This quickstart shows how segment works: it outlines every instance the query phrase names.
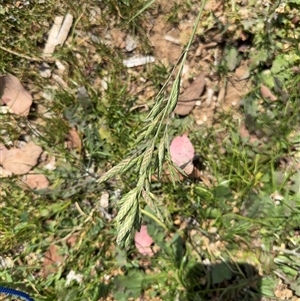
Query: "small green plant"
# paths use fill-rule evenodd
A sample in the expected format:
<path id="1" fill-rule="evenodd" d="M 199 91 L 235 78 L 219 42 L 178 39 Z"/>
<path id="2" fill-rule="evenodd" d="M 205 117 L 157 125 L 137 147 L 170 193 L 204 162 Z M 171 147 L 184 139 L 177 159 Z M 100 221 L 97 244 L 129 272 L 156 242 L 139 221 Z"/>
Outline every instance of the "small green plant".
<path id="1" fill-rule="evenodd" d="M 115 176 L 123 174 L 130 170 L 138 174 L 138 180 L 135 188 L 131 190 L 121 198 L 118 204 L 119 208 L 118 214 L 116 218 L 117 228 L 117 243 L 126 246 L 130 244 L 133 230 L 139 230 L 141 222 L 140 199 L 143 198 L 147 205 L 157 214 L 158 218 L 163 219 L 155 203 L 155 196 L 150 192 L 150 185 L 151 177 L 155 172 L 160 177 L 162 173 L 163 165 L 165 159 L 172 178 L 175 182 L 176 174 L 176 169 L 170 160 L 170 156 L 168 151 L 169 145 L 168 129 L 170 121 L 170 115 L 173 111 L 177 103 L 180 85 L 181 73 L 198 26 L 202 13 L 206 1 L 203 1 L 189 42 L 180 60 L 179 68 L 174 80 L 170 94 L 166 99 L 166 88 L 171 79 L 171 75 L 156 97 L 155 104 L 146 118 L 144 122 L 148 123 L 141 131 L 135 144 L 138 148 L 133 155 L 119 163 L 111 169 L 98 180 L 100 184 Z"/>

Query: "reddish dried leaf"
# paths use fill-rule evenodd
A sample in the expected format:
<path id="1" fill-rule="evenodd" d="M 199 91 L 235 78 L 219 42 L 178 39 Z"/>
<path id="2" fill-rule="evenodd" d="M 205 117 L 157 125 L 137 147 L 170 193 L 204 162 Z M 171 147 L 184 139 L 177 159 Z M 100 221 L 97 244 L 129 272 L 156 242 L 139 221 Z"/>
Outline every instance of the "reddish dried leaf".
<path id="1" fill-rule="evenodd" d="M 135 245 L 138 250 L 138 251 L 140 254 L 152 256 L 154 253 L 151 247 L 152 243 L 153 245 L 153 240 L 149 235 L 147 231 L 147 227 L 146 225 L 142 225 L 140 231 L 135 233 Z"/>
<path id="2" fill-rule="evenodd" d="M 276 101 L 277 99 L 277 97 L 271 92 L 269 88 L 264 85 L 261 85 L 260 90 L 261 94 L 264 98 L 269 99 L 272 101 Z"/>
<path id="3" fill-rule="evenodd" d="M 250 134 L 250 133 L 246 127 L 244 123 L 242 123 L 239 129 L 239 133 L 241 137 L 241 138 L 245 139 L 250 143 L 254 143 L 260 140 L 255 136 L 256 135 Z"/>
<path id="4" fill-rule="evenodd" d="M 42 276 L 46 279 L 48 275 L 56 273 L 58 270 L 60 265 L 63 263 L 64 259 L 62 255 L 60 253 L 59 255 L 59 250 L 57 246 L 53 244 L 52 244 L 46 252 L 44 256 L 43 267 L 42 272 Z"/>
<path id="5" fill-rule="evenodd" d="M 0 76 L 0 97 L 1 95 L 0 105 L 6 104 L 16 114 L 22 116 L 27 116 L 29 113 L 30 107 L 32 103 L 32 97 L 30 93 L 26 90 L 24 88 L 18 79 L 12 75 L 8 74 L 6 75 Z"/>
<path id="6" fill-rule="evenodd" d="M 77 150 L 81 151 L 82 145 L 81 139 L 78 133 L 75 128 L 71 128 L 68 134 L 68 140 L 67 145 L 68 149 L 79 149 Z"/>
<path id="7" fill-rule="evenodd" d="M 194 107 L 196 102 L 197 101 L 204 91 L 206 82 L 205 81 L 204 73 L 201 73 L 186 90 L 181 96 L 180 94 L 177 105 L 174 110 L 175 113 L 182 116 L 188 115 Z"/>
<path id="8" fill-rule="evenodd" d="M 66 241 L 66 242 L 69 247 L 69 248 L 73 248 L 75 245 L 78 239 L 78 234 L 74 234 L 70 236 Z"/>

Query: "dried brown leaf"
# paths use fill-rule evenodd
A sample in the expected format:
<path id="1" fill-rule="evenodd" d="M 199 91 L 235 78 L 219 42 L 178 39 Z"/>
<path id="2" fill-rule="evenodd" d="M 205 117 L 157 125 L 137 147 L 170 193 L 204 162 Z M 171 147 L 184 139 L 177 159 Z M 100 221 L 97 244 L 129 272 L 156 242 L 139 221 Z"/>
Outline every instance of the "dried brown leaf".
<path id="1" fill-rule="evenodd" d="M 69 247 L 70 248 L 76 247 L 75 246 L 78 239 L 78 234 L 74 234 L 70 236 L 66 241 L 67 244 Z"/>
<path id="2" fill-rule="evenodd" d="M 46 252 L 44 256 L 43 267 L 42 271 L 42 275 L 45 279 L 46 278 L 51 274 L 55 274 L 58 271 L 59 267 L 63 262 L 64 260 L 63 256 L 60 253 L 59 255 L 59 250 L 57 246 L 53 244 L 52 244 Z"/>
<path id="3" fill-rule="evenodd" d="M 194 168 L 193 162 L 192 160 L 190 161 L 182 168 L 185 173 L 185 174 L 189 176 L 193 174 Z"/>
<path id="4" fill-rule="evenodd" d="M 242 138 L 246 140 L 250 143 L 254 143 L 259 141 L 259 139 L 253 134 L 251 134 L 244 123 L 243 122 L 240 126 L 239 131 L 239 133 L 241 137 Z"/>
<path id="5" fill-rule="evenodd" d="M 48 187 L 49 186 L 49 182 L 45 175 L 42 174 L 30 173 L 25 176 L 24 177 L 23 181 L 32 189 L 44 189 Z"/>
<path id="6" fill-rule="evenodd" d="M 82 148 L 82 144 L 81 139 L 78 133 L 75 128 L 71 128 L 68 134 L 67 140 L 68 138 L 67 145 L 68 149 L 78 149 L 80 152 Z"/>
<path id="7" fill-rule="evenodd" d="M 175 107 L 174 111 L 176 114 L 184 116 L 184 115 L 188 115 L 194 107 L 196 102 L 202 94 L 204 91 L 206 83 L 205 80 L 204 73 L 201 73 L 193 82 L 184 92 L 183 94 L 179 96 L 178 102 L 176 107 Z"/>
<path id="8" fill-rule="evenodd" d="M 8 151 L 8 150 L 4 145 L 0 143 L 0 164 L 2 164 L 3 160 L 3 159 L 5 155 Z"/>
<path id="9" fill-rule="evenodd" d="M 199 170 L 197 166 L 193 166 L 193 170 L 191 174 L 187 175 L 190 177 L 188 178 L 195 179 L 201 179 L 202 177 L 201 171 Z"/>
<path id="10" fill-rule="evenodd" d="M 269 88 L 264 85 L 261 85 L 260 90 L 261 94 L 263 97 L 272 101 L 276 101 L 277 99 L 277 97 L 271 92 Z"/>
<path id="11" fill-rule="evenodd" d="M 5 153 L 2 159 L 2 165 L 4 169 L 10 171 L 14 174 L 20 175 L 28 173 L 37 163 L 39 157 L 42 152 L 42 148 L 31 141 L 22 148 L 12 148 Z"/>
<path id="12" fill-rule="evenodd" d="M 0 105 L 6 105 L 16 114 L 22 116 L 27 116 L 29 113 L 30 107 L 32 103 L 32 97 L 30 93 L 23 87 L 18 78 L 10 74 L 0 76 L 0 97 L 1 95 Z"/>
<path id="13" fill-rule="evenodd" d="M 7 170 L 6 170 L 0 166 L 0 178 L 7 177 L 8 177 L 12 176 L 12 172 L 11 172 Z"/>

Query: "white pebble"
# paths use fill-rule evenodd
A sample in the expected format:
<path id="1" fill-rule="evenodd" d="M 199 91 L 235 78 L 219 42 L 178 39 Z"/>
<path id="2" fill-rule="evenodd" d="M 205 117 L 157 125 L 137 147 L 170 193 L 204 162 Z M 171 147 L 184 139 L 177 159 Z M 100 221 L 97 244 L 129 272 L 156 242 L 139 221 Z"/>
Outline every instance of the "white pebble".
<path id="1" fill-rule="evenodd" d="M 59 71 L 60 74 L 63 74 L 66 68 L 65 67 L 60 61 L 55 61 L 56 66 Z"/>
<path id="2" fill-rule="evenodd" d="M 141 57 L 135 57 L 123 60 L 123 63 L 126 67 L 130 68 L 143 65 L 150 63 L 153 63 L 155 60 L 156 59 L 152 56 L 145 56 Z"/>
<path id="3" fill-rule="evenodd" d="M 130 52 L 137 48 L 137 44 L 136 40 L 132 37 L 133 36 L 127 35 L 125 42 L 125 46 L 126 44 L 125 48 L 127 52 Z"/>

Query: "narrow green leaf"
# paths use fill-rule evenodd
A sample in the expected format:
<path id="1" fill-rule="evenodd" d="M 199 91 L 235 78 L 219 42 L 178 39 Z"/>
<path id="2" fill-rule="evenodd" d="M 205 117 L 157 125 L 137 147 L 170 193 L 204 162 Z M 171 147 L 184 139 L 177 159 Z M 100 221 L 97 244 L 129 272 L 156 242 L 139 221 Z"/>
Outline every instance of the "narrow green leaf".
<path id="1" fill-rule="evenodd" d="M 180 182 L 180 179 L 178 173 L 179 169 L 176 168 L 172 163 L 168 162 L 167 161 L 167 165 L 169 170 L 171 180 L 173 185 L 176 186 L 176 182 Z M 183 171 L 179 172 L 182 173 L 182 172 Z"/>
<path id="2" fill-rule="evenodd" d="M 175 108 L 177 104 L 179 95 L 180 88 L 181 76 L 181 71 L 180 74 L 177 75 L 175 80 L 172 86 L 171 93 L 170 91 L 170 96 L 168 101 L 168 105 L 167 114 L 171 114 Z"/>
<path id="3" fill-rule="evenodd" d="M 146 122 L 150 122 L 153 121 L 154 118 L 161 113 L 162 109 L 162 104 L 164 100 L 164 98 L 160 98 L 162 99 L 157 99 L 155 104 L 152 108 L 148 115 L 147 116 L 144 121 Z"/>
<path id="4" fill-rule="evenodd" d="M 135 229 L 139 229 L 140 225 L 140 213 L 139 202 L 136 198 L 130 209 L 120 223 L 120 220 L 117 215 L 117 233 L 118 231 L 117 240 L 117 244 L 120 245 L 125 245 L 125 246 L 129 245 L 131 237 L 132 231 Z"/>
<path id="5" fill-rule="evenodd" d="M 147 192 L 144 190 L 142 193 L 142 195 L 146 203 L 152 211 L 156 214 L 157 218 L 161 221 L 164 221 L 163 217 L 158 207 L 155 203 L 155 196 L 150 192 L 149 191 Z"/>
<path id="6" fill-rule="evenodd" d="M 139 161 L 141 161 L 142 156 L 140 156 L 142 155 L 138 156 L 133 159 L 133 157 L 130 158 L 132 158 L 129 163 L 122 168 L 121 167 L 120 174 L 123 174 L 135 165 L 139 165 Z"/>
<path id="7" fill-rule="evenodd" d="M 126 218 L 133 206 L 136 206 L 137 199 L 138 193 L 139 191 L 135 188 L 123 196 L 119 202 L 119 204 L 120 208 L 116 218 L 116 222 L 118 223 L 122 223 L 122 221 Z"/>
<path id="8" fill-rule="evenodd" d="M 138 157 L 135 158 L 131 157 L 126 159 L 125 159 L 109 170 L 103 175 L 98 179 L 98 183 L 102 183 L 113 177 L 121 171 L 123 170 L 123 172 L 126 171 L 128 166 L 133 166 L 131 165 L 135 164 L 138 159 Z"/>
<path id="9" fill-rule="evenodd" d="M 148 125 L 141 130 L 138 134 L 138 137 L 135 143 L 137 145 L 142 141 L 145 139 L 149 139 L 147 138 L 150 137 L 152 133 L 155 129 L 157 125 L 158 124 L 154 121 L 149 125 Z"/>
<path id="10" fill-rule="evenodd" d="M 153 4 L 156 0 L 152 0 L 148 2 L 142 7 L 143 8 L 139 10 L 128 22 L 128 24 L 132 21 L 142 13 Z M 131 2 L 129 1 L 128 1 L 129 3 Z"/>
<path id="11" fill-rule="evenodd" d="M 140 169 L 139 174 L 141 175 L 145 174 L 150 164 L 154 150 L 154 144 L 152 141 L 152 143 L 148 148 L 144 154 L 143 156 L 143 160 Z"/>
<path id="12" fill-rule="evenodd" d="M 161 176 L 163 165 L 165 154 L 165 136 L 163 139 L 162 138 L 158 147 L 158 177 L 160 178 Z"/>

